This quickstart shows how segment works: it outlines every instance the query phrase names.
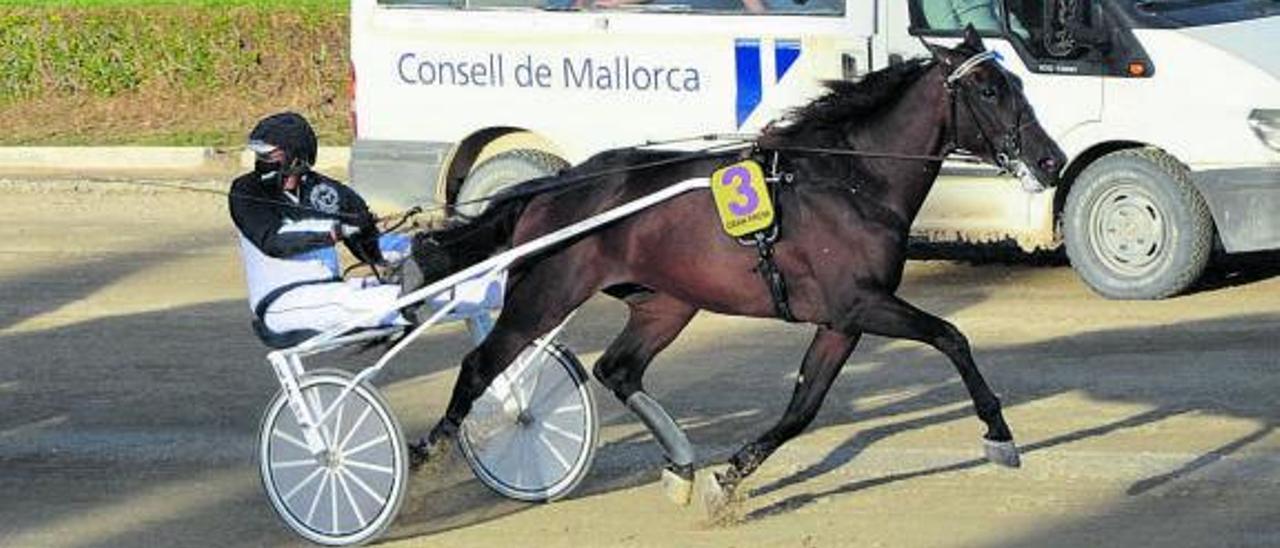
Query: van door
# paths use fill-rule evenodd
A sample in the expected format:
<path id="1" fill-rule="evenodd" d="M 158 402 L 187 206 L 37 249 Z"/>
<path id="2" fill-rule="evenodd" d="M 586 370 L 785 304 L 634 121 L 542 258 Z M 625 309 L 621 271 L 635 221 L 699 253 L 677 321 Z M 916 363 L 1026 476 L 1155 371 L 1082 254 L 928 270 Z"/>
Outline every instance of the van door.
<path id="1" fill-rule="evenodd" d="M 975 26 L 988 49 L 998 52 L 1005 68 L 1019 77 L 1042 125 L 1072 159 L 1089 144 L 1081 137 L 1084 129 L 1102 120 L 1104 63 L 1096 49 L 1070 40 L 1065 41 L 1050 28 L 1050 13 L 1075 19 L 1078 28 L 1091 26 L 1093 0 L 909 0 L 905 2 L 887 2 L 890 59 L 929 55 L 920 40 L 951 47 L 959 42 L 966 24 Z M 913 234 L 934 241 L 956 241 L 987 243 L 1015 240 L 1024 250 L 1054 247 L 1053 193 L 1027 194 L 1013 178 L 999 175 L 993 166 L 955 161 L 944 164 L 944 171 L 913 227 Z M 1053 28 L 1061 28 L 1061 19 Z"/>

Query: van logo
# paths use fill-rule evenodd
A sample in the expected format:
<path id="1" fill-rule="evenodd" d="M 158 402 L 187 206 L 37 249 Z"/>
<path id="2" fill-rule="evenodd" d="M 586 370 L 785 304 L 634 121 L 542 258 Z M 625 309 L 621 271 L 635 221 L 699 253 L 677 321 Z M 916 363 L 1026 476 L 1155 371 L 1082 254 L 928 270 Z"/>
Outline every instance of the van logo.
<path id="1" fill-rule="evenodd" d="M 737 127 L 741 128 L 750 116 L 762 102 L 764 90 L 762 63 L 761 39 L 736 39 L 735 45 L 736 83 L 736 117 Z M 801 55 L 802 50 L 800 41 L 792 39 L 780 39 L 773 42 L 774 77 L 769 84 L 776 84 L 781 81 Z"/>

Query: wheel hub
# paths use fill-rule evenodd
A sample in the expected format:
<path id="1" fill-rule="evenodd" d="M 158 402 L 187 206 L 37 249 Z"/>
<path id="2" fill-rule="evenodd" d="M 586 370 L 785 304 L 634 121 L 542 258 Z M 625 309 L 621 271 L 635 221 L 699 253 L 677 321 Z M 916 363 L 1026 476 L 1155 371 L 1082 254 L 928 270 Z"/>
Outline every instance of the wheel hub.
<path id="1" fill-rule="evenodd" d="M 1156 262 L 1163 250 L 1162 244 L 1165 234 L 1163 217 L 1153 198 L 1141 189 L 1130 185 L 1118 185 L 1102 195 L 1093 208 L 1093 241 L 1098 257 L 1112 269 L 1130 275 L 1142 274 Z"/>
<path id="2" fill-rule="evenodd" d="M 317 465 L 330 471 L 336 471 L 343 466 L 343 459 L 341 454 L 331 450 L 327 450 L 316 456 Z"/>

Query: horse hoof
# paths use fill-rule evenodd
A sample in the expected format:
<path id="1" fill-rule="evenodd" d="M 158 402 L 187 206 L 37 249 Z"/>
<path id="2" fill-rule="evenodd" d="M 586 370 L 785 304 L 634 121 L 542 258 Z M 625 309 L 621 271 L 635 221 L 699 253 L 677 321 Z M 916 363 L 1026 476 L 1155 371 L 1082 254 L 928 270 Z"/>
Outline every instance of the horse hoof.
<path id="1" fill-rule="evenodd" d="M 661 477 L 662 487 L 665 495 L 670 501 L 679 506 L 684 507 L 689 505 L 691 501 L 694 484 L 694 482 L 669 469 L 663 469 Z"/>
<path id="2" fill-rule="evenodd" d="M 427 443 L 425 439 L 419 439 L 418 441 L 406 441 L 409 463 L 409 467 L 411 471 L 416 471 L 428 461 L 430 457 L 430 452 Z"/>
<path id="3" fill-rule="evenodd" d="M 423 439 L 408 444 L 409 462 L 409 469 L 414 472 L 435 472 L 439 470 L 453 445 L 451 437 L 438 440 L 435 444 L 430 444 L 427 440 Z"/>
<path id="4" fill-rule="evenodd" d="M 709 522 L 713 524 L 724 524 L 732 519 L 730 508 L 734 495 L 734 487 L 725 484 L 718 473 L 708 471 L 697 476 L 696 483 L 698 494 L 698 498 Z"/>
<path id="5" fill-rule="evenodd" d="M 1021 464 L 1019 452 L 1013 440 L 1001 442 L 983 439 L 985 456 L 988 461 L 1001 466 L 1012 468 L 1019 468 Z"/>

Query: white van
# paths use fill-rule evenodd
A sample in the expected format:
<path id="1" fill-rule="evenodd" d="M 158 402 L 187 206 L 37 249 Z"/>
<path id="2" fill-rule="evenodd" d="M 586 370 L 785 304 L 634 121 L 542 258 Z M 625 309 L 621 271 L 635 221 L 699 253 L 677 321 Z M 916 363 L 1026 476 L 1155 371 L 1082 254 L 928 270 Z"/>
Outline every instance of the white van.
<path id="1" fill-rule="evenodd" d="M 353 182 L 378 205 L 392 207 L 423 202 L 458 203 L 584 159 L 603 149 L 712 133 L 750 133 L 821 92 L 821 80 L 850 78 L 926 52 L 920 40 L 951 44 L 966 24 L 974 24 L 1010 70 L 1019 75 L 1043 125 L 1071 158 L 1064 183 L 1053 192 L 1026 195 L 1015 180 L 970 162 L 950 162 L 912 229 L 914 236 L 933 242 L 1014 243 L 1026 251 L 1065 247 L 1075 269 L 1098 293 L 1115 298 L 1158 298 L 1175 294 L 1197 280 L 1215 246 L 1229 253 L 1280 248 L 1280 3 L 1270 0 L 352 0 L 353 111 L 357 133 L 350 166 Z"/>

